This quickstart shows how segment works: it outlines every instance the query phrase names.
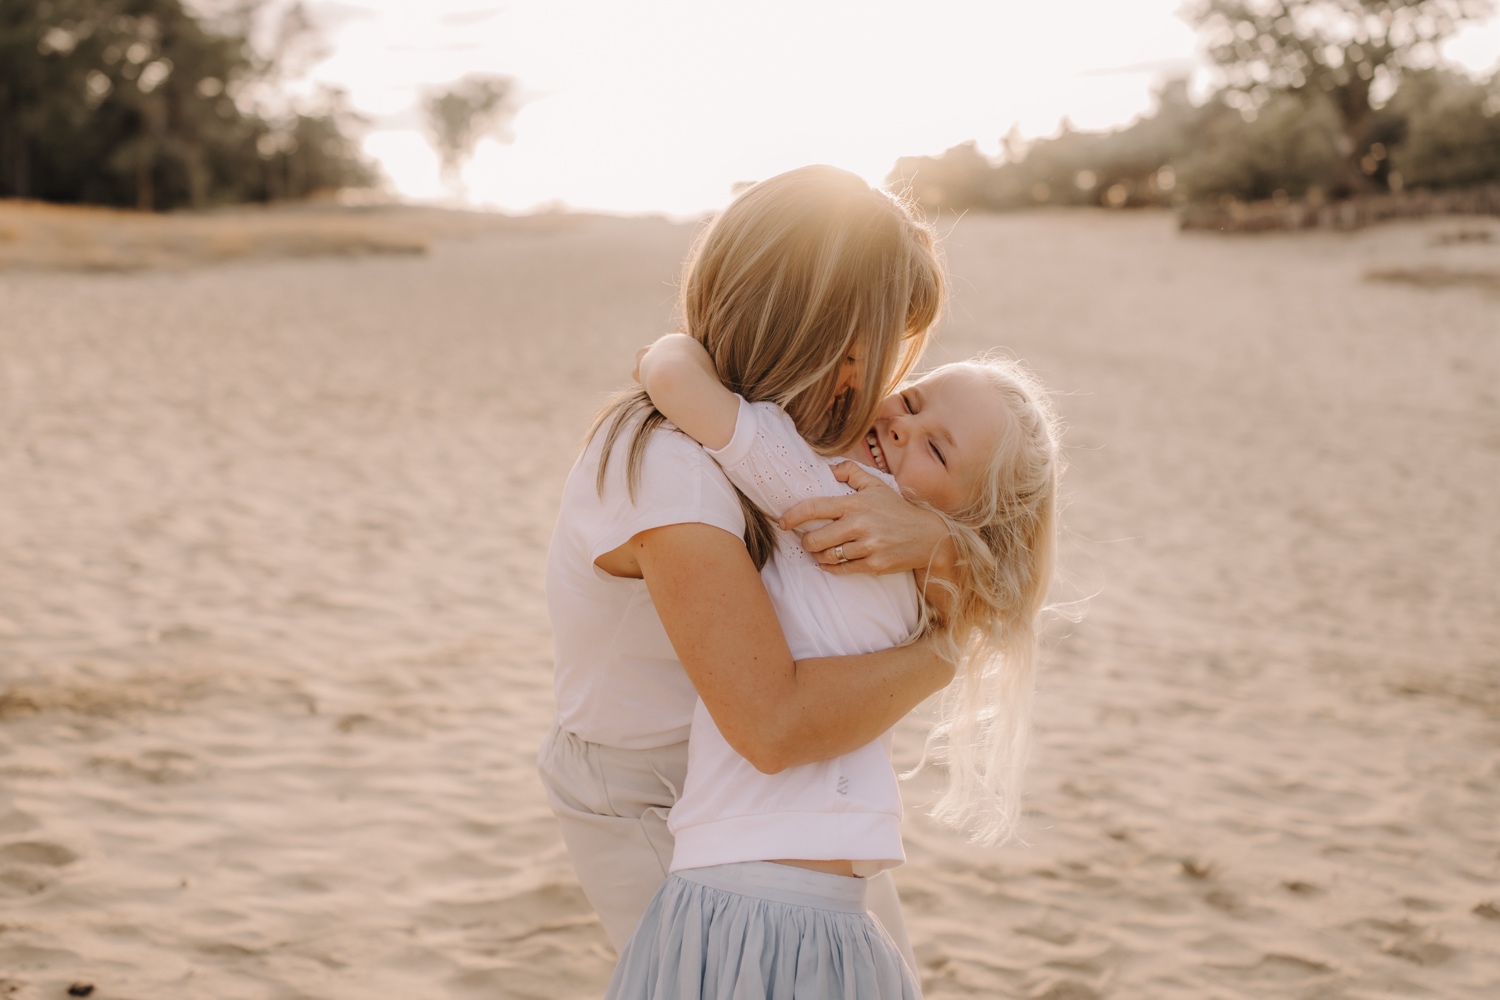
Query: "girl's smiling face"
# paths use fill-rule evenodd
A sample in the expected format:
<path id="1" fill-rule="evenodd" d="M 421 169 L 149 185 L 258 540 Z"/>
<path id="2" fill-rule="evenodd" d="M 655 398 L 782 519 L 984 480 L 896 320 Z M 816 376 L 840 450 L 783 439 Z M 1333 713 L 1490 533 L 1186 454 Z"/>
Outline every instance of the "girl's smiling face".
<path id="1" fill-rule="evenodd" d="M 989 468 L 1009 417 L 1002 395 L 980 374 L 963 366 L 935 371 L 885 399 L 877 411 L 874 424 L 863 441 L 847 456 L 892 474 L 903 489 L 947 513 L 957 512 L 972 498 L 975 478 Z"/>

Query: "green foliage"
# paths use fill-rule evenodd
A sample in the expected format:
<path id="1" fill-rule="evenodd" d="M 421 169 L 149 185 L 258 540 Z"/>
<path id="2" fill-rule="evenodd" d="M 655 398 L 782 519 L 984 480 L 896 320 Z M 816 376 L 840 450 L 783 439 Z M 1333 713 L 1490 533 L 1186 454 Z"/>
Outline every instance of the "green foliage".
<path id="1" fill-rule="evenodd" d="M 1377 189 L 1366 159 L 1377 139 L 1372 135 L 1378 94 L 1395 91 L 1401 72 L 1436 65 L 1438 44 L 1466 22 L 1483 18 L 1494 10 L 1493 0 L 1199 0 L 1187 9 L 1186 18 L 1195 25 L 1225 77 L 1224 103 L 1253 115 L 1280 95 L 1297 95 L 1314 107 L 1325 98 L 1338 114 L 1337 169 L 1330 181 L 1337 196 Z"/>
<path id="2" fill-rule="evenodd" d="M 1004 160 L 994 164 L 968 142 L 937 157 L 902 157 L 889 180 L 908 189 L 931 211 L 1005 210 L 1038 205 L 1100 205 L 1119 207 L 1217 201 L 1226 197 L 1241 201 L 1332 197 L 1338 193 L 1345 159 L 1340 150 L 1344 127 L 1335 101 L 1327 94 L 1277 94 L 1252 112 L 1228 102 L 1223 91 L 1199 107 L 1188 102 L 1185 85 L 1170 82 L 1159 94 L 1157 111 L 1125 128 L 1105 133 L 1080 133 L 1065 127 L 1058 136 L 1025 145 L 1013 134 L 1005 139 Z M 1392 101 L 1369 117 L 1366 149 L 1357 166 L 1372 186 L 1449 187 L 1500 182 L 1500 72 L 1484 83 L 1448 70 L 1407 71 Z"/>
<path id="3" fill-rule="evenodd" d="M 1266 104 L 1249 122 L 1238 111 L 1217 100 L 1203 109 L 1191 147 L 1174 167 L 1187 198 L 1201 201 L 1226 195 L 1243 201 L 1269 199 L 1278 195 L 1296 197 L 1327 194 L 1337 182 L 1340 159 L 1336 141 L 1341 129 L 1336 111 L 1326 98 L 1301 99 L 1280 94 Z"/>
<path id="4" fill-rule="evenodd" d="M 1125 128 L 1106 133 L 1077 132 L 1065 123 L 1059 136 L 1026 144 L 1013 132 L 1004 140 L 1004 159 L 992 164 L 971 142 L 953 148 L 938 157 L 900 158 L 889 180 L 907 188 L 929 209 L 951 211 L 976 209 L 1001 210 L 1038 205 L 1108 205 L 1116 207 L 1166 203 L 1172 200 L 1176 176 L 1170 164 L 1189 147 L 1200 112 L 1188 99 L 1185 80 L 1168 81 L 1157 95 L 1158 111 Z"/>
<path id="5" fill-rule="evenodd" d="M 1212 58 L 1224 71 L 1229 88 L 1263 103 L 1274 93 L 1307 90 L 1326 94 L 1371 83 L 1383 74 L 1403 69 L 1432 66 L 1437 58 L 1437 45 L 1468 21 L 1482 19 L 1494 10 L 1493 0 L 1199 0 L 1188 7 L 1186 17 L 1199 30 Z"/>
<path id="6" fill-rule="evenodd" d="M 1406 123 L 1404 140 L 1392 152 L 1392 165 L 1406 186 L 1441 188 L 1464 186 L 1500 180 L 1500 73 L 1480 84 L 1460 75 L 1440 70 L 1408 74 L 1388 109 Z"/>
<path id="7" fill-rule="evenodd" d="M 991 203 L 990 192 L 995 167 L 978 151 L 976 143 L 971 141 L 951 148 L 938 157 L 901 157 L 888 181 L 906 190 L 921 203 L 933 209 L 962 212 L 970 210 L 997 207 Z"/>
<path id="8" fill-rule="evenodd" d="M 1201 107 L 1191 104 L 1183 81 L 1169 82 L 1157 95 L 1158 110 L 1125 128 L 1105 133 L 1080 133 L 1065 125 L 1058 136 L 1026 145 L 1013 134 L 1006 137 L 1003 160 L 993 164 L 970 142 L 935 157 L 903 157 L 890 177 L 934 210 L 1007 209 L 1044 204 L 1126 206 L 1208 201 L 1339 197 L 1403 186 L 1439 188 L 1500 182 L 1500 72 L 1482 83 L 1436 66 L 1438 41 L 1494 9 L 1493 0 L 1200 0 L 1186 10 L 1224 74 L 1225 86 Z"/>
<path id="9" fill-rule="evenodd" d="M 247 39 L 255 8 L 242 3 L 214 26 L 185 7 L 181 0 L 0 0 L 0 196 L 158 208 L 302 197 L 317 190 L 369 183 L 373 177 L 347 136 L 354 119 L 337 94 L 328 94 L 311 115 L 291 110 L 272 116 L 251 110 L 248 94 L 276 74 L 277 63 L 257 58 Z M 295 7 L 288 21 L 305 16 Z"/>

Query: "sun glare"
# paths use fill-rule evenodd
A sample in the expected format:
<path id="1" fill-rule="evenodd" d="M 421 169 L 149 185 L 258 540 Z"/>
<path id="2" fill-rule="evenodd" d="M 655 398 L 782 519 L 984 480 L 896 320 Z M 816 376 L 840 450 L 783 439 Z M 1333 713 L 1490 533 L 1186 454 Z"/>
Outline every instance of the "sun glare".
<path id="1" fill-rule="evenodd" d="M 1000 136 L 1015 125 L 1026 138 L 1054 133 L 1065 118 L 1076 127 L 1096 129 L 1122 124 L 1149 109 L 1153 87 L 1168 76 L 1195 74 L 1199 91 L 1209 83 L 1192 30 L 1177 16 L 1180 0 L 1127 0 L 1061 5 L 929 0 L 917 22 L 908 3 L 766 0 L 751 9 L 673 0 L 625 5 L 599 0 L 560 4 L 534 0 L 477 9 L 473 0 L 365 0 L 324 7 L 332 55 L 316 72 L 320 80 L 345 87 L 374 124 L 364 144 L 400 196 L 515 210 L 561 205 L 580 209 L 689 216 L 724 205 L 733 185 L 811 162 L 831 162 L 881 182 L 902 155 L 931 155 L 967 140 L 996 155 Z M 462 171 L 462 184 L 446 186 L 424 134 L 419 108 L 422 95 L 469 73 L 500 73 L 516 78 L 524 95 L 511 143 L 482 140 Z M 1493 20 L 1450 39 L 1449 54 L 1476 69 L 1500 58 L 1500 22 Z"/>
<path id="2" fill-rule="evenodd" d="M 439 158 L 421 132 L 414 129 L 386 129 L 369 133 L 362 143 L 364 152 L 379 163 L 394 191 L 405 197 L 423 200 L 441 199 L 445 193 L 440 175 Z"/>

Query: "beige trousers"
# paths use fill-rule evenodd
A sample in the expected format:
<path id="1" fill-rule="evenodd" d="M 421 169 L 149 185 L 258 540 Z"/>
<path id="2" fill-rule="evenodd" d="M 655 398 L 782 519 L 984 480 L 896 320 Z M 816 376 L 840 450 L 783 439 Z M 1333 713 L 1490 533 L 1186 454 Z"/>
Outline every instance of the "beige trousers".
<path id="1" fill-rule="evenodd" d="M 599 915 L 606 932 L 618 952 L 625 948 L 648 904 L 669 873 L 674 839 L 667 828 L 667 817 L 682 788 L 687 762 L 687 742 L 649 750 L 624 750 L 591 743 L 554 725 L 544 740 L 538 756 L 538 769 L 583 891 Z M 917 968 L 892 876 L 886 872 L 867 880 L 866 899 L 870 913 L 881 923 L 915 974 Z"/>

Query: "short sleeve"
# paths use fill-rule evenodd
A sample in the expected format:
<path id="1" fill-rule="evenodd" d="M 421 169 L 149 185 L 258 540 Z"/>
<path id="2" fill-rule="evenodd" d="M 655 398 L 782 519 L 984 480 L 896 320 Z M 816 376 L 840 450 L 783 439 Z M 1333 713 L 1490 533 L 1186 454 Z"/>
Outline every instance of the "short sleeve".
<path id="1" fill-rule="evenodd" d="M 798 433 L 792 419 L 779 407 L 769 402 L 749 403 L 740 397 L 734 435 L 724 448 L 706 452 L 722 466 L 725 475 L 759 508 L 777 519 L 794 505 L 812 497 L 841 495 L 849 490 L 833 476 L 827 460 L 814 451 Z"/>
<path id="2" fill-rule="evenodd" d="M 700 445 L 668 423 L 652 431 L 645 449 L 640 475 L 632 496 L 625 483 L 629 435 L 622 435 L 609 464 L 600 528 L 592 534 L 589 556 L 590 562 L 620 546 L 640 532 L 677 523 L 705 523 L 742 538 L 746 529 L 743 507 L 721 468 Z"/>

